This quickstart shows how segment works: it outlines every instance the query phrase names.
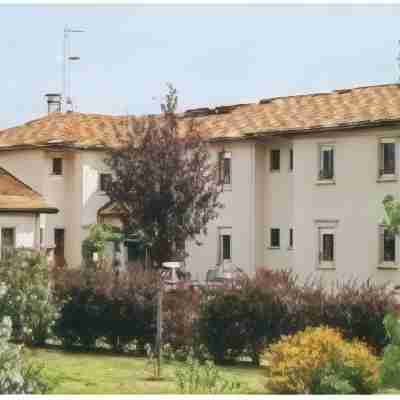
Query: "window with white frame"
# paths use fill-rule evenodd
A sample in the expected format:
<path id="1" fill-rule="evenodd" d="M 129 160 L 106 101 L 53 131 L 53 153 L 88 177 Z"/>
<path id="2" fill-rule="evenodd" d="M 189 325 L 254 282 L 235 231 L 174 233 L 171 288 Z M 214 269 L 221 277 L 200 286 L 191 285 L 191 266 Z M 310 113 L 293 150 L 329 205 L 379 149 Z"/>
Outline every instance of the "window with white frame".
<path id="1" fill-rule="evenodd" d="M 319 180 L 334 180 L 334 157 L 335 153 L 333 144 L 320 145 L 319 150 Z"/>
<path id="2" fill-rule="evenodd" d="M 280 149 L 272 149 L 270 152 L 270 170 L 273 171 L 279 171 L 280 169 Z"/>
<path id="3" fill-rule="evenodd" d="M 319 228 L 319 262 L 320 266 L 333 266 L 335 262 L 335 230 L 330 228 Z"/>
<path id="4" fill-rule="evenodd" d="M 380 163 L 379 176 L 391 176 L 395 175 L 396 171 L 396 144 L 394 138 L 382 138 L 380 142 Z"/>
<path id="5" fill-rule="evenodd" d="M 219 179 L 220 183 L 224 185 L 224 187 L 232 185 L 231 184 L 231 152 L 223 151 L 219 153 Z"/>
<path id="6" fill-rule="evenodd" d="M 280 229 L 278 228 L 271 228 L 270 231 L 270 247 L 273 248 L 279 248 L 280 246 Z"/>
<path id="7" fill-rule="evenodd" d="M 380 230 L 380 264 L 396 264 L 396 238 L 395 233 L 392 232 L 387 228 L 381 225 Z"/>
<path id="8" fill-rule="evenodd" d="M 218 233 L 218 264 L 220 264 L 226 262 L 230 262 L 232 257 L 232 241 L 231 228 L 219 228 Z"/>
<path id="9" fill-rule="evenodd" d="M 15 228 L 13 227 L 4 227 L 2 228 L 1 229 L 1 259 L 5 259 L 11 256 L 15 250 L 16 246 Z"/>

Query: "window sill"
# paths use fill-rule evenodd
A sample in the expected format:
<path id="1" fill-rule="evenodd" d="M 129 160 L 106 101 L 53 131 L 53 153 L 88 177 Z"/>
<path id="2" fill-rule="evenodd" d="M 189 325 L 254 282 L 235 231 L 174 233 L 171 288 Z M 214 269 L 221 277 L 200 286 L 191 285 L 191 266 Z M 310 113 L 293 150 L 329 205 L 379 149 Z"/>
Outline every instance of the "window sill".
<path id="1" fill-rule="evenodd" d="M 397 176 L 395 175 L 382 175 L 378 177 L 377 181 L 378 183 L 383 182 L 396 182 L 397 180 Z"/>
<path id="2" fill-rule="evenodd" d="M 335 185 L 336 183 L 334 179 L 319 179 L 316 181 L 316 185 Z"/>
<path id="3" fill-rule="evenodd" d="M 268 249 L 271 250 L 280 250 L 280 246 L 268 246 Z"/>
<path id="4" fill-rule="evenodd" d="M 232 191 L 232 185 L 230 184 L 223 184 L 223 192 L 228 192 Z"/>
<path id="5" fill-rule="evenodd" d="M 270 170 L 270 173 L 280 173 L 280 169 L 272 169 L 274 170 Z"/>
<path id="6" fill-rule="evenodd" d="M 384 262 L 380 264 L 379 264 L 377 268 L 380 270 L 399 270 L 399 265 L 392 262 Z"/>
<path id="7" fill-rule="evenodd" d="M 287 250 L 290 251 L 294 251 L 295 250 L 293 246 L 288 246 Z"/>
<path id="8" fill-rule="evenodd" d="M 334 264 L 330 264 L 332 265 L 321 265 L 317 266 L 317 270 L 335 270 L 336 268 Z"/>
<path id="9" fill-rule="evenodd" d="M 58 174 L 50 173 L 49 176 L 52 177 L 57 177 L 61 178 L 65 175 L 61 174 Z"/>

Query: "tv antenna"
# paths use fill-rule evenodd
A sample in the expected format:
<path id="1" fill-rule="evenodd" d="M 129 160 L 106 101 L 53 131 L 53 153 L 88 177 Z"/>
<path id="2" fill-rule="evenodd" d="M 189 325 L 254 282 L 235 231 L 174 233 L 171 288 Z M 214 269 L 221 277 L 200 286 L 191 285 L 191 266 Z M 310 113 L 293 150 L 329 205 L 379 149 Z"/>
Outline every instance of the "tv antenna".
<path id="1" fill-rule="evenodd" d="M 79 29 L 72 29 L 67 26 L 64 27 L 63 50 L 63 59 L 62 82 L 62 111 L 73 111 L 73 104 L 71 94 L 71 67 L 70 63 L 73 61 L 79 61 L 81 57 L 75 56 L 71 56 L 70 51 L 70 33 L 81 33 L 86 31 Z"/>

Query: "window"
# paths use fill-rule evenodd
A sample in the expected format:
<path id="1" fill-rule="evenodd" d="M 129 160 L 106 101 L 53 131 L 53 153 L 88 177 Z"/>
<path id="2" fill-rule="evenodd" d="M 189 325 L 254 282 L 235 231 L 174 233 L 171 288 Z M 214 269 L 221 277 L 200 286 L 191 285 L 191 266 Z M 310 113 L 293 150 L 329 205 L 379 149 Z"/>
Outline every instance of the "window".
<path id="1" fill-rule="evenodd" d="M 290 249 L 293 248 L 293 228 L 290 228 L 289 231 L 289 247 Z"/>
<path id="2" fill-rule="evenodd" d="M 109 173 L 101 173 L 99 179 L 99 190 L 105 192 L 111 183 L 112 181 L 112 175 Z"/>
<path id="3" fill-rule="evenodd" d="M 225 261 L 230 261 L 232 257 L 232 249 L 231 228 L 225 227 L 218 229 L 218 255 L 217 264 L 221 264 Z"/>
<path id="4" fill-rule="evenodd" d="M 380 261 L 383 263 L 395 263 L 396 261 L 396 245 L 395 234 L 391 232 L 386 228 L 382 227 L 381 230 L 381 252 Z"/>
<path id="5" fill-rule="evenodd" d="M 44 228 L 41 227 L 39 231 L 39 245 L 42 249 L 44 242 Z"/>
<path id="6" fill-rule="evenodd" d="M 224 151 L 219 153 L 219 181 L 224 185 L 231 185 L 231 152 L 228 152 Z"/>
<path id="7" fill-rule="evenodd" d="M 231 258 L 231 236 L 229 235 L 222 235 L 222 256 L 223 260 L 230 260 Z"/>
<path id="8" fill-rule="evenodd" d="M 332 180 L 334 177 L 334 146 L 332 145 L 323 145 L 321 146 L 320 147 L 320 164 L 319 179 L 322 180 Z"/>
<path id="9" fill-rule="evenodd" d="M 289 155 L 289 171 L 293 171 L 294 161 L 293 154 L 293 150 L 291 147 Z"/>
<path id="10" fill-rule="evenodd" d="M 58 157 L 59 158 L 53 158 L 52 163 L 52 171 L 53 175 L 62 175 L 63 173 L 63 159 Z"/>
<path id="11" fill-rule="evenodd" d="M 334 230 L 330 229 L 321 228 L 319 231 L 319 263 L 321 266 L 328 265 L 333 265 L 335 258 L 335 235 Z"/>
<path id="12" fill-rule="evenodd" d="M 280 150 L 278 149 L 272 149 L 270 155 L 270 170 L 273 171 L 279 171 L 280 169 Z"/>
<path id="13" fill-rule="evenodd" d="M 380 145 L 380 176 L 385 175 L 395 175 L 395 157 L 396 159 L 395 143 L 394 139 L 382 139 Z"/>
<path id="14" fill-rule="evenodd" d="M 276 228 L 271 228 L 270 233 L 270 247 L 273 248 L 279 248 L 280 246 L 280 229 Z"/>
<path id="15" fill-rule="evenodd" d="M 14 251 L 16 246 L 15 241 L 15 228 L 2 228 L 1 231 L 1 259 L 5 259 L 9 257 L 13 254 Z"/>

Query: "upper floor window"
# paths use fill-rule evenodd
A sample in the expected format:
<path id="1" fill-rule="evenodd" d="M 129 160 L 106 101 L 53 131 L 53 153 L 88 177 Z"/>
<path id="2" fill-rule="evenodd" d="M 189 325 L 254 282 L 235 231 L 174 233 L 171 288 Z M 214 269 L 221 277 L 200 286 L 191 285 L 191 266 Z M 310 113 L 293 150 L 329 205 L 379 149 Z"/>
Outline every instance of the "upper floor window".
<path id="1" fill-rule="evenodd" d="M 278 149 L 272 149 L 270 155 L 270 170 L 273 171 L 279 171 L 280 169 L 280 150 Z"/>
<path id="2" fill-rule="evenodd" d="M 320 145 L 320 163 L 319 180 L 332 180 L 334 177 L 334 145 Z"/>
<path id="3" fill-rule="evenodd" d="M 229 152 L 223 151 L 219 153 L 219 181 L 224 185 L 231 185 L 231 152 Z"/>
<path id="4" fill-rule="evenodd" d="M 57 157 L 52 159 L 52 174 L 55 175 L 62 175 L 63 173 L 63 159 L 59 157 Z"/>
<path id="5" fill-rule="evenodd" d="M 395 175 L 396 157 L 395 140 L 391 138 L 386 139 L 381 139 L 380 148 L 380 170 L 379 176 L 388 175 Z"/>
<path id="6" fill-rule="evenodd" d="M 278 228 L 271 228 L 270 233 L 270 247 L 273 248 L 279 248 L 280 246 L 280 229 Z"/>
<path id="7" fill-rule="evenodd" d="M 291 147 L 289 154 L 289 171 L 293 171 L 294 163 L 294 159 L 293 150 Z"/>
<path id="8" fill-rule="evenodd" d="M 99 177 L 99 189 L 104 192 L 107 191 L 112 181 L 112 174 L 108 173 L 101 173 Z"/>

